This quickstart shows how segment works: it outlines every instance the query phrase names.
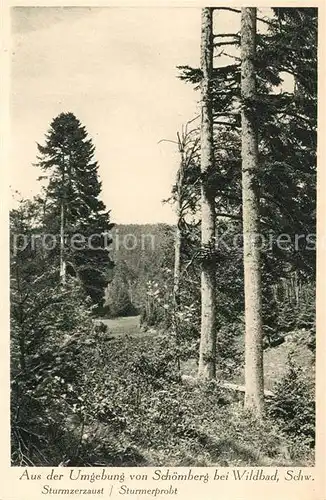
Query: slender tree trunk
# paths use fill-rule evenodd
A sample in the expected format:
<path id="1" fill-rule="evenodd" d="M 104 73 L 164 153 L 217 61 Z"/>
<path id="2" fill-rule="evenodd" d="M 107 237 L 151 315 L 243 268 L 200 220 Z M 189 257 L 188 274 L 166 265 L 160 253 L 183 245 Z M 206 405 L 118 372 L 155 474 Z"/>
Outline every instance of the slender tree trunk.
<path id="1" fill-rule="evenodd" d="M 26 370 L 26 360 L 25 341 L 25 331 L 24 331 L 22 326 L 20 326 L 19 331 L 19 337 L 18 335 L 19 343 L 19 358 L 21 371 L 24 373 Z"/>
<path id="2" fill-rule="evenodd" d="M 174 264 L 174 285 L 173 294 L 174 302 L 177 307 L 180 305 L 180 287 L 181 265 L 181 256 L 182 234 L 181 228 L 182 210 L 182 198 L 184 179 L 184 153 L 182 147 L 180 147 L 180 165 L 177 177 L 177 223 L 175 235 L 175 240 L 174 249 L 175 253 Z"/>
<path id="3" fill-rule="evenodd" d="M 176 342 L 177 348 L 179 348 L 180 338 L 178 314 L 180 307 L 180 287 L 181 265 L 181 257 L 182 235 L 181 225 L 182 211 L 182 196 L 184 177 L 184 154 L 181 146 L 180 152 L 181 158 L 177 181 L 177 224 L 175 233 L 174 252 L 174 265 L 173 288 L 173 311 L 172 320 L 173 322 L 172 327 Z M 177 367 L 180 372 L 180 362 L 179 351 L 177 354 Z"/>
<path id="4" fill-rule="evenodd" d="M 174 278 L 173 297 L 174 307 L 176 312 L 180 304 L 180 285 L 181 263 L 181 253 L 182 235 L 181 230 L 179 226 L 179 219 L 178 221 L 175 234 L 174 255 Z"/>
<path id="5" fill-rule="evenodd" d="M 176 363 L 177 361 L 177 368 L 180 372 L 180 355 L 179 350 L 180 342 L 179 321 L 178 314 L 180 307 L 180 285 L 181 263 L 181 251 L 182 235 L 178 220 L 175 236 L 174 254 L 174 275 L 173 298 L 173 304 L 172 327 L 175 338 L 177 350 L 178 349 Z"/>
<path id="6" fill-rule="evenodd" d="M 66 201 L 65 190 L 66 192 L 65 183 L 65 159 L 63 154 L 63 162 L 62 185 L 62 196 L 61 203 L 60 226 L 60 281 L 63 286 L 66 282 L 66 267 L 65 244 L 65 207 Z"/>
<path id="7" fill-rule="evenodd" d="M 256 83 L 254 63 L 256 52 L 256 8 L 241 8 L 241 56 L 242 64 L 241 69 L 242 123 L 242 182 L 243 216 L 244 260 L 245 314 L 245 384 L 246 388 L 245 399 L 245 407 L 253 411 L 259 416 L 263 415 L 264 405 L 263 354 L 262 306 L 260 246 L 259 199 L 258 171 L 259 167 L 258 160 L 258 134 L 255 113 Z"/>
<path id="8" fill-rule="evenodd" d="M 206 379 L 215 378 L 216 372 L 216 311 L 215 238 L 215 198 L 209 186 L 209 180 L 210 174 L 214 167 L 212 95 L 213 49 L 213 8 L 202 8 L 201 46 L 201 68 L 202 72 L 201 95 L 201 172 L 202 176 L 201 195 L 201 241 L 203 256 L 201 274 L 201 332 L 198 377 Z"/>
<path id="9" fill-rule="evenodd" d="M 296 307 L 299 307 L 300 302 L 299 291 L 299 284 L 298 273 L 296 270 L 294 274 L 295 284 L 295 291 Z"/>
<path id="10" fill-rule="evenodd" d="M 133 305 L 134 300 L 133 293 L 133 288 L 132 286 L 133 284 L 131 280 L 128 280 L 128 288 L 130 300 L 131 304 Z"/>

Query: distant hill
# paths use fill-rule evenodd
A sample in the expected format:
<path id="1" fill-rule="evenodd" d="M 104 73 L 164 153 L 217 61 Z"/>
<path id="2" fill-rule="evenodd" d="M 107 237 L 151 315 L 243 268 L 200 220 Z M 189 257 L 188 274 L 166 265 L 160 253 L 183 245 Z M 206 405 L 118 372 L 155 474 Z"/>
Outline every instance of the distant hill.
<path id="1" fill-rule="evenodd" d="M 116 224 L 111 232 L 112 240 L 111 255 L 115 265 L 113 269 L 109 271 L 110 281 L 106 293 L 106 303 L 110 308 L 113 315 L 125 315 L 138 313 L 146 297 L 146 284 L 148 280 L 159 279 L 164 267 L 172 267 L 174 254 L 174 227 L 166 224 Z"/>
<path id="2" fill-rule="evenodd" d="M 136 272 L 144 270 L 144 263 L 150 261 L 154 267 L 159 266 L 167 251 L 173 249 L 173 226 L 165 224 L 116 224 L 111 232 L 113 241 L 112 244 L 112 256 L 115 261 L 124 261 Z"/>

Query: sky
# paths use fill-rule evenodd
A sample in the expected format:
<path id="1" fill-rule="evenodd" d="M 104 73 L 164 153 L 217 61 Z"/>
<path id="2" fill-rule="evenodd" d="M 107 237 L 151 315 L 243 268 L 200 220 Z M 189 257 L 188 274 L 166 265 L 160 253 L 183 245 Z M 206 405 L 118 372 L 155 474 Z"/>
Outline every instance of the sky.
<path id="1" fill-rule="evenodd" d="M 191 86 L 178 79 L 177 65 L 199 66 L 200 48 L 200 8 L 73 8 L 21 7 L 12 9 L 11 121 L 11 163 L 10 182 L 13 190 L 17 190 L 26 198 L 38 193 L 40 186 L 36 180 L 41 172 L 32 164 L 36 162 L 37 143 L 44 144 L 45 135 L 53 118 L 62 112 L 73 112 L 86 128 L 95 145 L 102 188 L 102 199 L 111 211 L 111 220 L 116 223 L 135 223 L 174 222 L 175 217 L 172 206 L 162 203 L 170 194 L 178 166 L 179 159 L 176 146 L 161 139 L 173 140 L 183 124 L 198 115 L 198 94 Z M 239 31 L 239 15 L 229 12 L 216 14 L 214 25 L 219 33 Z"/>
<path id="2" fill-rule="evenodd" d="M 169 196 L 178 164 L 177 148 L 169 142 L 158 143 L 163 139 L 174 140 L 180 126 L 196 115 L 196 102 L 198 97 L 191 87 L 177 79 L 177 65 L 184 64 L 198 65 L 199 57 L 200 13 L 199 9 L 135 8 L 15 8 L 12 14 L 12 40 L 11 151 L 12 156 L 11 187 L 28 197 L 40 190 L 36 179 L 41 173 L 35 166 L 37 151 L 36 142 L 43 144 L 45 135 L 53 118 L 62 112 L 72 111 L 85 126 L 95 145 L 102 188 L 102 199 L 110 210 L 112 220 L 118 223 L 174 222 L 173 209 L 161 202 Z"/>

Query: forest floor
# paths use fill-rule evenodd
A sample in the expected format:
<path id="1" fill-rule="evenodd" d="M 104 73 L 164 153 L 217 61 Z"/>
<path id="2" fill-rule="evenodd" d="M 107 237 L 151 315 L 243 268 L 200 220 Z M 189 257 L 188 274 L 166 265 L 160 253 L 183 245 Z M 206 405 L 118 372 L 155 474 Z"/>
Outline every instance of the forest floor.
<path id="1" fill-rule="evenodd" d="M 314 373 L 312 370 L 313 353 L 304 344 L 300 345 L 292 335 L 289 335 L 283 344 L 270 348 L 266 348 L 264 351 L 264 383 L 265 389 L 272 391 L 276 384 L 285 374 L 288 368 L 288 361 L 290 355 L 296 364 L 305 370 L 314 378 Z M 186 375 L 195 376 L 197 371 L 197 362 L 195 359 L 191 359 L 183 364 L 183 370 Z M 242 371 L 232 374 L 228 377 L 228 381 L 243 387 L 244 381 L 244 372 Z"/>
<path id="2" fill-rule="evenodd" d="M 107 326 L 109 336 L 134 335 L 138 335 L 142 333 L 140 329 L 140 316 L 131 316 L 129 317 L 121 317 L 110 319 L 99 319 L 95 320 L 96 324 L 102 323 Z"/>
<path id="3" fill-rule="evenodd" d="M 311 372 L 313 354 L 305 345 L 300 345 L 297 338 L 300 337 L 300 332 L 289 334 L 286 338 L 284 343 L 275 347 L 265 349 L 264 354 L 264 370 L 265 388 L 269 390 L 273 390 L 275 383 L 283 377 L 287 369 L 287 363 L 289 356 L 292 356 L 299 366 Z M 141 337 L 139 338 L 158 335 L 158 333 L 152 330 L 145 331 L 141 330 L 140 323 L 140 316 L 134 316 L 130 317 L 121 317 L 110 319 L 100 319 L 95 321 L 98 323 L 103 323 L 108 327 L 108 336 L 119 338 L 126 336 Z M 182 371 L 185 375 L 196 376 L 197 370 L 197 362 L 194 358 L 182 363 Z M 244 374 L 240 372 L 233 375 L 228 381 L 240 385 L 244 385 Z"/>
<path id="4" fill-rule="evenodd" d="M 243 374 L 238 370 L 230 375 L 222 384 L 196 384 L 197 364 L 195 358 L 181 364 L 182 384 L 175 376 L 175 371 L 171 372 L 165 362 L 169 359 L 171 344 L 167 336 L 153 330 L 143 331 L 140 325 L 140 316 L 132 317 L 98 320 L 107 326 L 107 332 L 100 333 L 99 342 L 105 351 L 103 367 L 94 366 L 103 381 L 106 377 L 112 386 L 110 396 L 106 387 L 104 394 L 98 393 L 99 405 L 114 403 L 111 411 L 119 423 L 119 414 L 123 415 L 125 428 L 121 430 L 110 428 L 105 424 L 100 439 L 102 444 L 106 438 L 111 446 L 117 447 L 123 465 L 198 466 L 305 466 L 314 464 L 313 450 L 283 434 L 278 426 L 268 419 L 262 423 L 244 412 L 242 402 L 243 394 L 239 392 L 239 386 L 243 386 Z M 265 370 L 265 389 L 273 391 L 276 381 L 280 380 L 287 370 L 289 355 L 293 355 L 299 365 L 312 374 L 312 356 L 308 349 L 298 342 L 299 332 L 288 336 L 284 344 L 264 350 Z M 104 458 L 107 465 L 117 465 L 116 459 Z M 225 382 L 235 387 L 226 387 Z"/>

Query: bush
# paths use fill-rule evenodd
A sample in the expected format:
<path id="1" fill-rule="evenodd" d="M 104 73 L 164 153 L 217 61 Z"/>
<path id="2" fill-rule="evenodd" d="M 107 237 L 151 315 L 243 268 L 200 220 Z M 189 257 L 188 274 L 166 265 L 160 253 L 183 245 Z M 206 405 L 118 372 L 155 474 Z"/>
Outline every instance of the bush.
<path id="1" fill-rule="evenodd" d="M 315 445 L 315 405 L 314 392 L 312 384 L 305 376 L 303 370 L 295 364 L 291 357 L 289 357 L 289 367 L 287 373 L 277 385 L 275 391 L 275 399 L 269 408 L 269 413 L 271 417 L 275 419 L 284 432 L 290 436 L 301 439 L 303 444 L 307 444 L 312 447 Z"/>
<path id="2" fill-rule="evenodd" d="M 23 323 L 13 321 L 11 327 L 11 380 L 11 420 L 12 442 L 12 465 L 53 465 L 61 462 L 69 449 L 71 454 L 78 453 L 79 436 L 69 428 L 68 423 L 73 417 L 78 423 L 77 427 L 81 430 L 83 423 L 83 404 L 80 385 L 81 375 L 85 372 L 89 356 L 94 356 L 94 327 L 89 310 L 89 302 L 78 284 L 73 279 L 64 287 L 43 285 L 42 296 L 46 297 L 46 303 L 42 309 L 38 308 L 39 304 L 31 300 Z"/>
<path id="3" fill-rule="evenodd" d="M 96 324 L 95 325 L 94 329 L 96 334 L 100 334 L 107 333 L 108 331 L 108 327 L 105 323 L 101 322 Z"/>

